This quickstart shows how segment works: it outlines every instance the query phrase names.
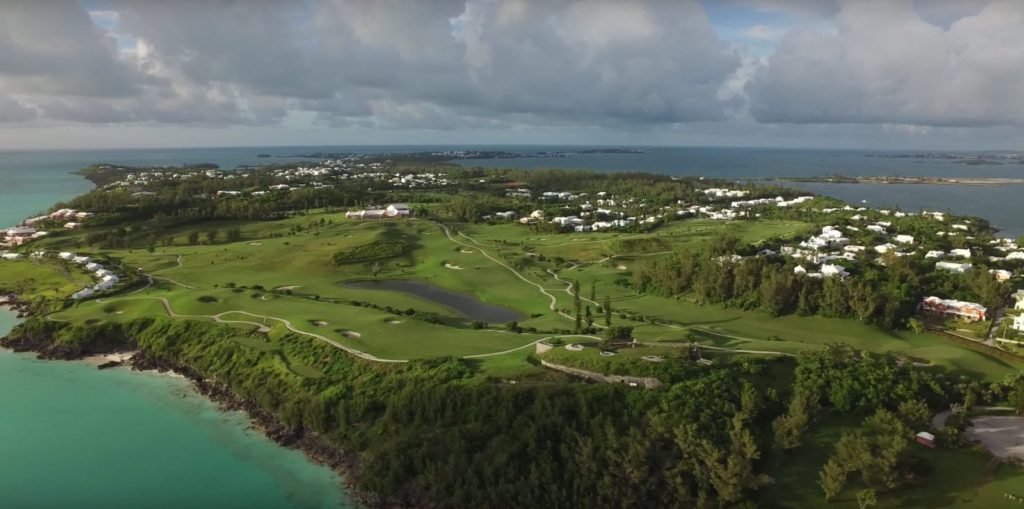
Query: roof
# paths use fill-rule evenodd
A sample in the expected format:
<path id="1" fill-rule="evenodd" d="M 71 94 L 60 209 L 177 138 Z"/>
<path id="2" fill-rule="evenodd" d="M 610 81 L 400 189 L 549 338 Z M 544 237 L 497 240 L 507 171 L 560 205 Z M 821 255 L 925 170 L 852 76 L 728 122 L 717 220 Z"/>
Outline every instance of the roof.
<path id="1" fill-rule="evenodd" d="M 393 203 L 388 206 L 397 209 L 407 209 L 409 208 L 407 204 L 403 203 Z"/>
<path id="2" fill-rule="evenodd" d="M 935 440 L 935 437 L 936 438 L 934 434 L 927 432 L 923 431 L 916 434 L 916 437 L 921 438 L 928 440 Z"/>

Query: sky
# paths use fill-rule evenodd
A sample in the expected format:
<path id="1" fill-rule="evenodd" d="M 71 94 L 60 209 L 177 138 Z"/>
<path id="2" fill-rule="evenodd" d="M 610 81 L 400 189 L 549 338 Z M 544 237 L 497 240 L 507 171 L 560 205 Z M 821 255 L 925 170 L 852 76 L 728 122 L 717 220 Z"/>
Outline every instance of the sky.
<path id="1" fill-rule="evenodd" d="M 1024 0 L 677 0 L 673 1 L 537 0 L 212 0 L 54 0 L 34 1 L 0 0 L 0 149 L 401 144 L 543 144 L 804 147 L 954 150 L 1024 150 Z"/>

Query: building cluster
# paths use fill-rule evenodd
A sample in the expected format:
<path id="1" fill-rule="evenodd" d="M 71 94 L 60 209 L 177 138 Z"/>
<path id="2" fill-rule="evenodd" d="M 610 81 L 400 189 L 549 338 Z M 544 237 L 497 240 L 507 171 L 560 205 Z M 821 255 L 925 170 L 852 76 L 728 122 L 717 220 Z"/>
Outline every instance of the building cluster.
<path id="1" fill-rule="evenodd" d="M 90 272 L 96 281 L 93 286 L 84 288 L 76 293 L 72 294 L 71 299 L 78 300 L 91 297 L 100 292 L 112 289 L 118 284 L 120 280 L 119 276 L 99 263 L 92 261 L 90 257 L 69 252 L 60 252 L 56 256 L 63 260 L 79 265 L 83 266 L 86 271 Z M 45 252 L 40 251 L 32 254 L 33 257 L 42 258 L 49 255 Z"/>
<path id="2" fill-rule="evenodd" d="M 27 219 L 17 226 L 2 231 L 3 240 L 0 244 L 7 247 L 16 247 L 49 234 L 40 225 L 44 223 L 49 224 L 55 222 L 65 229 L 77 229 L 83 226 L 82 222 L 95 214 L 77 210 L 64 208 L 53 212 L 49 214 Z"/>

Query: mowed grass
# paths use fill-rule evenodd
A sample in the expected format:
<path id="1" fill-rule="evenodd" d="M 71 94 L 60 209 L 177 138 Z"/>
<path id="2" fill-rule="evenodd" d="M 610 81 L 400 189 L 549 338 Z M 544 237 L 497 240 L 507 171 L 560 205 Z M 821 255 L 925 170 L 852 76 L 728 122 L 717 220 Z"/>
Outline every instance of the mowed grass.
<path id="1" fill-rule="evenodd" d="M 376 268 L 380 278 L 414 279 L 470 294 L 484 302 L 510 308 L 525 315 L 519 324 L 546 332 L 571 329 L 574 322 L 549 310 L 550 300 L 532 282 L 556 297 L 556 310 L 571 311 L 573 300 L 565 281 L 578 280 L 585 298 L 594 284 L 597 303 L 610 296 L 614 312 L 613 325 L 635 325 L 635 336 L 644 341 L 684 341 L 692 339 L 715 347 L 795 353 L 841 341 L 869 351 L 902 353 L 951 373 L 995 381 L 1019 368 L 931 335 L 886 331 L 851 320 L 791 316 L 772 318 L 760 312 L 697 305 L 689 301 L 634 294 L 627 283 L 637 265 L 656 253 L 615 253 L 609 249 L 639 246 L 652 249 L 697 247 L 724 230 L 751 242 L 768 237 L 793 235 L 808 230 L 806 223 L 788 221 L 726 222 L 703 220 L 675 221 L 646 234 L 606 233 L 552 235 L 536 233 L 522 224 L 458 225 L 450 241 L 438 225 L 424 220 L 382 221 L 347 221 L 339 214 L 312 214 L 280 221 L 199 225 L 196 229 L 240 227 L 244 235 L 242 241 L 209 245 L 181 245 L 186 230 L 175 236 L 177 244 L 148 250 L 115 250 L 99 253 L 122 259 L 130 267 L 142 267 L 157 277 L 155 286 L 123 298 L 114 312 L 104 311 L 104 303 L 84 302 L 55 316 L 71 320 L 122 320 L 165 313 L 156 297 L 166 298 L 176 313 L 201 318 L 224 313 L 223 320 L 257 323 L 272 328 L 272 336 L 289 332 L 281 321 L 248 316 L 240 312 L 288 320 L 295 329 L 321 336 L 384 359 L 408 359 L 447 355 L 462 356 L 502 352 L 528 344 L 546 335 L 471 330 L 467 320 L 445 306 L 403 293 L 345 287 L 346 282 L 372 278 Z M 333 254 L 382 240 L 405 242 L 409 249 L 396 258 L 338 265 L 332 262 Z M 582 265 L 560 270 L 561 282 L 546 271 L 550 265 L 524 253 L 526 249 L 550 258 L 561 252 Z M 403 312 L 410 310 L 440 314 L 448 325 L 434 324 L 378 309 L 351 305 L 354 300 Z M 479 362 L 500 374 L 517 359 L 525 370 L 525 352 Z M 620 311 L 636 312 L 656 322 L 641 323 L 618 317 Z M 513 267 L 518 259 L 525 281 L 491 257 Z M 45 284 L 61 284 L 60 274 L 50 273 Z M 604 321 L 594 305 L 589 304 L 598 324 Z M 300 234 L 290 233 L 296 225 L 308 225 Z M 18 278 L 5 270 L 1 277 Z M 235 324 L 252 329 L 257 325 Z"/>
<path id="2" fill-rule="evenodd" d="M 596 284 L 597 301 L 602 303 L 604 295 L 609 295 L 614 313 L 613 325 L 633 325 L 635 337 L 649 341 L 688 341 L 692 338 L 703 344 L 735 349 L 774 351 L 795 354 L 803 350 L 820 349 L 831 343 L 847 343 L 857 348 L 879 353 L 903 354 L 932 365 L 932 369 L 944 371 L 953 376 L 968 376 L 989 381 L 997 381 L 1024 368 L 1024 364 L 1011 364 L 979 352 L 961 347 L 940 336 L 928 333 L 916 334 L 910 331 L 890 331 L 849 319 L 834 319 L 815 316 L 807 317 L 793 315 L 771 317 L 762 312 L 726 308 L 719 305 L 699 305 L 686 298 L 672 299 L 649 295 L 638 295 L 628 287 L 615 284 L 616 279 L 631 280 L 638 259 L 615 259 L 560 272 L 562 279 L 579 281 L 584 296 L 588 296 L 591 284 Z M 617 314 L 622 311 L 632 311 L 654 320 L 657 324 L 668 323 L 673 326 L 645 324 L 620 319 Z M 559 307 L 571 308 L 571 296 L 559 294 Z"/>
<path id="3" fill-rule="evenodd" d="M 916 453 L 928 461 L 933 468 L 923 484 L 887 493 L 878 493 L 878 508 L 922 509 L 939 508 L 1019 508 L 1022 504 L 1006 499 L 1006 494 L 1024 498 L 1024 468 L 996 461 L 985 451 L 970 449 L 930 449 L 912 444 Z M 762 490 L 762 499 L 772 507 L 789 508 L 826 507 L 840 509 L 857 509 L 856 492 L 864 488 L 857 474 L 852 475 L 842 493 L 834 500 L 826 503 L 821 487 L 811 480 L 818 478 L 818 473 L 834 450 L 834 445 L 844 431 L 854 428 L 854 423 L 841 422 L 825 417 L 810 432 L 803 445 L 789 455 L 779 459 L 768 470 L 775 482 Z"/>
<path id="4" fill-rule="evenodd" d="M 92 286 L 96 282 L 76 264 L 66 268 L 54 260 L 22 260 L 14 261 L 0 261 L 0 288 L 9 290 L 24 295 L 32 294 L 54 299 L 64 299 L 87 286 Z"/>

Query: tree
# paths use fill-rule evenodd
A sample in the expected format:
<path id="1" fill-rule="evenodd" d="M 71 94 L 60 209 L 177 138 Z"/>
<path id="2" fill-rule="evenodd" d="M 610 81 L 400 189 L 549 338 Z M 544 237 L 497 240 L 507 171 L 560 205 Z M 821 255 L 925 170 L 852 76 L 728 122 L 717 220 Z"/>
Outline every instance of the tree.
<path id="1" fill-rule="evenodd" d="M 724 230 L 719 230 L 711 240 L 709 249 L 712 257 L 734 254 L 741 241 L 739 237 Z"/>
<path id="2" fill-rule="evenodd" d="M 907 323 L 910 329 L 916 334 L 920 334 L 926 331 L 924 324 L 918 319 L 913 317 L 908 320 Z"/>
<path id="3" fill-rule="evenodd" d="M 927 404 L 921 400 L 908 400 L 899 404 L 897 408 L 897 415 L 902 422 L 912 430 L 917 430 L 926 429 L 930 424 L 932 413 Z"/>
<path id="4" fill-rule="evenodd" d="M 593 281 L 590 287 L 590 291 L 589 300 L 596 305 L 596 281 Z"/>
<path id="5" fill-rule="evenodd" d="M 602 308 L 603 308 L 605 325 L 607 327 L 611 327 L 612 317 L 612 311 L 610 297 L 606 294 L 604 297 Z"/>
<path id="6" fill-rule="evenodd" d="M 215 229 L 207 231 L 205 235 L 208 243 L 212 244 L 216 241 L 219 236 L 219 231 Z"/>
<path id="7" fill-rule="evenodd" d="M 777 449 L 786 450 L 798 447 L 801 443 L 801 439 L 808 426 L 813 409 L 816 405 L 816 400 L 812 401 L 811 397 L 799 393 L 794 395 L 790 402 L 787 413 L 780 416 L 773 421 L 772 426 L 775 438 L 774 444 Z"/>
<path id="8" fill-rule="evenodd" d="M 199 233 L 195 231 L 190 231 L 187 236 L 187 240 L 189 245 L 194 245 L 198 244 L 199 238 Z"/>
<path id="9" fill-rule="evenodd" d="M 373 278 L 376 279 L 383 269 L 382 263 L 376 261 L 372 263 L 367 267 L 371 273 Z"/>
<path id="10" fill-rule="evenodd" d="M 824 466 L 822 470 L 819 474 L 819 484 L 824 491 L 826 500 L 831 500 L 840 493 L 846 482 L 846 478 L 848 473 L 842 465 L 834 459 L 830 459 Z"/>
<path id="11" fill-rule="evenodd" d="M 594 318 L 591 312 L 591 308 L 588 304 L 585 308 L 585 320 L 588 330 L 592 327 L 594 322 Z"/>
<path id="12" fill-rule="evenodd" d="M 1024 414 L 1024 379 L 1018 379 L 1011 389 L 1008 395 L 1008 400 L 1011 406 L 1015 409 L 1017 414 Z"/>
<path id="13" fill-rule="evenodd" d="M 868 507 L 875 506 L 877 503 L 876 493 L 874 489 L 869 489 L 857 491 L 857 500 L 859 509 L 867 509 Z"/>
<path id="14" fill-rule="evenodd" d="M 865 281 L 858 281 L 851 285 L 851 289 L 849 297 L 849 302 L 850 306 L 856 314 L 858 319 L 862 321 L 867 321 L 875 312 L 879 306 L 877 295 L 871 284 Z"/>
<path id="15" fill-rule="evenodd" d="M 240 228 L 236 227 L 228 230 L 227 233 L 227 238 L 228 242 L 237 242 L 242 240 L 242 232 Z"/>

